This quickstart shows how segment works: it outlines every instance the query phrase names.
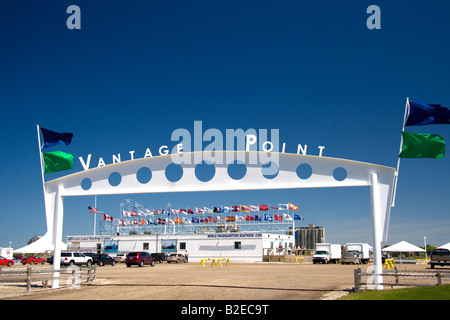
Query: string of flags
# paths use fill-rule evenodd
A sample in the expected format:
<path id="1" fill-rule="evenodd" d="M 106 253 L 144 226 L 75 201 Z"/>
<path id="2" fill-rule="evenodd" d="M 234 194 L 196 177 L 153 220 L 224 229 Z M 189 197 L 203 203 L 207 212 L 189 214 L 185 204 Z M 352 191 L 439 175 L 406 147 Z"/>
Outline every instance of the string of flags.
<path id="1" fill-rule="evenodd" d="M 122 219 L 118 219 L 119 226 L 136 225 L 150 225 L 208 223 L 234 222 L 251 221 L 277 221 L 281 222 L 285 221 L 303 220 L 302 216 L 296 213 L 292 216 L 287 213 L 279 213 L 273 214 L 269 213 L 269 205 L 237 205 L 233 206 L 223 206 L 210 208 L 206 207 L 200 208 L 195 206 L 195 210 L 188 208 L 152 210 L 146 209 L 144 211 L 122 210 Z M 287 204 L 280 204 L 276 207 L 270 206 L 271 209 L 279 211 L 286 210 L 298 211 L 298 206 L 289 203 Z M 112 216 L 103 213 L 103 221 L 115 221 Z M 98 209 L 88 205 L 88 213 L 99 213 Z M 229 215 L 216 215 L 223 213 L 249 213 L 243 215 L 239 214 Z M 206 214 L 214 214 L 211 216 L 206 216 Z M 190 218 L 186 217 L 189 215 L 194 215 Z M 158 217 L 164 215 L 165 217 Z"/>

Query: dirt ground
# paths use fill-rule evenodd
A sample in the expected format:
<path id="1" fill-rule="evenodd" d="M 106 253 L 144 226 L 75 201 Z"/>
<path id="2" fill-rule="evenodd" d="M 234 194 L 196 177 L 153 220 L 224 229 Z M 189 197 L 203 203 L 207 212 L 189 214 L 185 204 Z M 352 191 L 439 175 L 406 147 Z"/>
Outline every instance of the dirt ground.
<path id="1" fill-rule="evenodd" d="M 39 300 L 332 300 L 348 293 L 354 286 L 354 270 L 361 266 L 333 264 L 328 265 L 273 263 L 233 263 L 227 266 L 212 266 L 200 267 L 200 262 L 190 262 L 177 264 L 157 263 L 155 267 L 146 266 L 141 268 L 135 266 L 128 268 L 123 264 L 112 266 L 97 267 L 97 275 L 95 280 L 89 284 L 83 283 L 80 289 L 69 289 L 65 287 L 65 282 L 61 281 L 62 289 L 43 289 L 41 284 L 32 285 L 31 292 L 27 294 L 25 284 L 0 284 L 0 299 Z M 427 266 L 421 265 L 413 267 L 425 270 Z M 362 265 L 361 269 L 366 269 L 369 265 Z M 412 268 L 410 266 L 400 268 Z"/>

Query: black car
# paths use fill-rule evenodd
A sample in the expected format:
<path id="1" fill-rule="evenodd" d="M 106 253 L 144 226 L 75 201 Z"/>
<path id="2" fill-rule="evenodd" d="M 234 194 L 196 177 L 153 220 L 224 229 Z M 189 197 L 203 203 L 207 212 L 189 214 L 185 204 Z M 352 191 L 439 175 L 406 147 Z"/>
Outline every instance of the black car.
<path id="1" fill-rule="evenodd" d="M 101 254 L 94 257 L 93 258 L 93 262 L 100 266 L 103 266 L 107 264 L 114 266 L 115 266 L 116 262 L 116 260 L 108 255 L 106 254 Z"/>
<path id="2" fill-rule="evenodd" d="M 151 253 L 151 255 L 154 259 L 154 260 L 159 262 L 162 263 L 164 261 L 166 261 L 167 254 L 165 253 Z"/>

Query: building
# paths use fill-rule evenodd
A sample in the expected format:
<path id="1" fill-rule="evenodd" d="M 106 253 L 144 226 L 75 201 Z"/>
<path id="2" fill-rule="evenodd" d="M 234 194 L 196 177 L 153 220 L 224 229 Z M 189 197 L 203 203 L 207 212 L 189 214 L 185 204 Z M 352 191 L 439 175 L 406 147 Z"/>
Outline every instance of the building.
<path id="1" fill-rule="evenodd" d="M 256 232 L 232 232 L 234 233 L 162 234 L 116 235 L 82 236 L 67 236 L 67 250 L 75 250 L 85 252 L 104 252 L 113 256 L 119 253 L 125 253 L 133 251 L 163 252 L 168 253 L 182 253 L 189 252 L 189 261 L 199 261 L 203 258 L 229 258 L 233 261 L 250 262 L 263 262 L 263 255 L 284 255 L 290 253 L 294 245 L 294 238 L 290 235 Z"/>
<path id="2" fill-rule="evenodd" d="M 304 247 L 308 250 L 316 250 L 316 243 L 325 243 L 325 231 L 324 227 L 317 227 L 314 225 L 310 224 L 309 227 L 301 227 L 296 229 L 296 236 L 295 243 L 297 247 Z"/>

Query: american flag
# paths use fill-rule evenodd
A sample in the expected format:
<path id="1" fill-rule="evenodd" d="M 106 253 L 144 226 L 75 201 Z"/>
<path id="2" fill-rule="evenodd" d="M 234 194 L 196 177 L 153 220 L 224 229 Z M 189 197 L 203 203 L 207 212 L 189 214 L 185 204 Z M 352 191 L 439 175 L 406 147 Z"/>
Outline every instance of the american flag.
<path id="1" fill-rule="evenodd" d="M 98 213 L 98 210 L 95 208 L 91 206 L 88 206 L 88 213 Z"/>

